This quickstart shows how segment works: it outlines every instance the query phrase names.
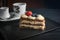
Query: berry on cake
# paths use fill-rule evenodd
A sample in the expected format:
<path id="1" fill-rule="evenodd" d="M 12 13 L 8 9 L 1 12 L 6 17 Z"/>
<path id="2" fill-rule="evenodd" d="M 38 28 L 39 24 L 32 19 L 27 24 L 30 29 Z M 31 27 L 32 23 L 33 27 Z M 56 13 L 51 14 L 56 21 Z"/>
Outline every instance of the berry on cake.
<path id="1" fill-rule="evenodd" d="M 24 15 L 22 15 L 20 19 L 20 23 L 19 27 L 22 28 L 28 28 L 39 29 L 44 30 L 45 28 L 45 18 L 41 15 L 37 15 L 37 18 L 36 16 L 32 16 L 32 12 L 31 11 L 27 11 Z"/>

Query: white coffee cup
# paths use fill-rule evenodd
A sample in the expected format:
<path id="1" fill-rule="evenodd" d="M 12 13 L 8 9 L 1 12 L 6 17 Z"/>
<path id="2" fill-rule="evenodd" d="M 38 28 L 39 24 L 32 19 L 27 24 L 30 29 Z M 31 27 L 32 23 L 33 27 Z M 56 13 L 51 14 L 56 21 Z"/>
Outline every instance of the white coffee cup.
<path id="1" fill-rule="evenodd" d="M 15 15 L 20 17 L 23 13 L 24 15 L 26 11 L 26 3 L 14 3 L 13 5 L 13 9 L 15 13 Z"/>
<path id="2" fill-rule="evenodd" d="M 5 19 L 10 17 L 9 10 L 9 8 L 7 7 L 0 7 L 0 18 Z"/>

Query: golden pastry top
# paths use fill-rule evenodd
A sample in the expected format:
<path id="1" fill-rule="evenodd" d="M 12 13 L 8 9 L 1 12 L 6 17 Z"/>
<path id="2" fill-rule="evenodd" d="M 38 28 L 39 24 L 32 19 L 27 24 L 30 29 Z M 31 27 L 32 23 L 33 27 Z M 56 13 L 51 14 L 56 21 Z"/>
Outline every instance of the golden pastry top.
<path id="1" fill-rule="evenodd" d="M 24 14 L 25 15 L 20 16 L 23 18 L 28 18 L 28 16 Z"/>
<path id="2" fill-rule="evenodd" d="M 20 16 L 23 18 L 26 18 L 34 20 L 36 19 L 39 20 L 44 20 L 45 18 L 41 15 L 37 15 L 37 17 L 29 16 L 28 16 L 24 14 L 25 15 Z"/>
<path id="3" fill-rule="evenodd" d="M 29 16 L 28 19 L 36 20 L 35 19 L 37 18 L 35 17 Z"/>

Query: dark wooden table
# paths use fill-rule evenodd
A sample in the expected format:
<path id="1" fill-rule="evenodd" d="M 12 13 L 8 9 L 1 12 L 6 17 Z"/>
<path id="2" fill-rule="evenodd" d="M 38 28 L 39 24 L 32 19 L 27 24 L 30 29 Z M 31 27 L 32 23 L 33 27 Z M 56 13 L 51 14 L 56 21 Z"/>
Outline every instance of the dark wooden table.
<path id="1" fill-rule="evenodd" d="M 53 20 L 51 22 L 54 22 L 54 24 L 52 23 L 52 25 L 58 24 L 58 25 L 56 25 L 57 28 L 59 26 L 59 28 L 54 29 L 56 30 L 50 31 L 50 32 L 47 32 L 42 34 L 39 34 L 35 36 L 32 36 L 32 37 L 26 38 L 24 40 L 60 40 L 60 10 L 59 9 L 32 9 L 32 8 L 30 8 L 26 10 L 30 10 L 33 11 L 33 13 L 35 13 L 38 14 L 39 13 L 39 14 L 42 14 L 44 17 L 48 18 L 48 19 Z M 19 35 L 18 34 L 20 33 L 18 32 L 19 29 L 17 27 L 18 27 L 19 24 L 19 20 L 9 21 L 9 22 L 0 22 L 0 34 L 1 35 L 0 38 L 1 40 L 17 40 L 18 39 L 19 40 L 18 38 L 21 38 L 23 36 L 19 37 Z M 15 33 L 15 31 L 19 33 Z M 48 24 L 51 26 L 52 26 L 49 24 L 50 22 Z M 23 31 L 23 32 L 26 32 L 26 31 Z M 16 30 L 17 28 L 18 30 Z M 22 33 L 20 34 L 21 35 Z M 53 26 L 52 27 L 53 27 Z M 15 30 L 15 31 L 14 31 Z M 33 33 L 32 33 L 33 34 Z M 28 35 L 28 34 L 27 34 Z M 16 38 L 17 38 L 17 39 Z"/>

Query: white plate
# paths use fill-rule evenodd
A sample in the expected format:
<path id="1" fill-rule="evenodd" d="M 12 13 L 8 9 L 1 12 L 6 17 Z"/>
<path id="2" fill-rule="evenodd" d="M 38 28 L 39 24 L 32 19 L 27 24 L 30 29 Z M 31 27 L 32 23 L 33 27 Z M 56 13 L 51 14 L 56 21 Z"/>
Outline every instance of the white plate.
<path id="1" fill-rule="evenodd" d="M 14 15 L 13 16 L 14 12 L 10 12 L 11 17 L 7 19 L 0 19 L 0 21 L 10 21 L 19 19 L 21 18 L 17 15 L 18 16 Z"/>

